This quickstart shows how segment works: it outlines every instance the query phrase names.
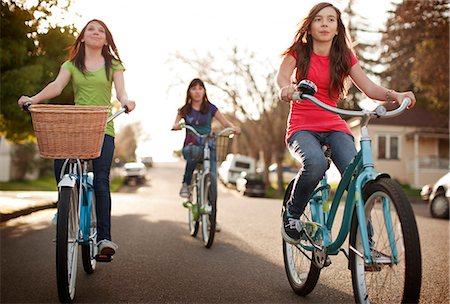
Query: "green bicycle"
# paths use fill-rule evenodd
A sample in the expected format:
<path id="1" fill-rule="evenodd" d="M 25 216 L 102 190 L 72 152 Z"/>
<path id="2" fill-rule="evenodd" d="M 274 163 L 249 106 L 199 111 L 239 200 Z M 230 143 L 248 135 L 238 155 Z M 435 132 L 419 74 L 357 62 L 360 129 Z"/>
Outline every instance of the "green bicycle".
<path id="1" fill-rule="evenodd" d="M 313 193 L 305 210 L 300 219 L 303 227 L 300 244 L 292 245 L 283 240 L 283 252 L 285 269 L 290 285 L 296 294 L 304 296 L 312 292 L 317 283 L 322 269 L 330 265 L 330 257 L 342 251 L 346 256 L 349 262 L 348 266 L 351 272 L 354 295 L 356 303 L 397 303 L 401 302 L 414 303 L 419 301 L 421 285 L 421 252 L 418 231 L 413 211 L 407 197 L 397 183 L 392 180 L 388 174 L 375 172 L 371 144 L 367 128 L 370 118 L 375 117 L 387 118 L 397 116 L 405 110 L 410 101 L 405 98 L 399 108 L 389 112 L 381 105 L 374 111 L 348 111 L 329 106 L 312 96 L 317 90 L 315 84 L 307 80 L 302 80 L 299 85 L 299 91 L 294 93 L 294 100 L 309 100 L 324 109 L 334 113 L 361 117 L 361 149 L 346 169 L 338 186 L 330 206 L 328 199 L 330 188 L 325 175 Z M 333 239 L 331 233 L 338 208 L 345 192 L 347 190 L 343 218 L 337 237 Z M 290 195 L 294 181 L 291 181 L 286 191 L 283 203 L 283 209 Z M 349 234 L 349 246 L 347 252 L 342 246 Z"/>

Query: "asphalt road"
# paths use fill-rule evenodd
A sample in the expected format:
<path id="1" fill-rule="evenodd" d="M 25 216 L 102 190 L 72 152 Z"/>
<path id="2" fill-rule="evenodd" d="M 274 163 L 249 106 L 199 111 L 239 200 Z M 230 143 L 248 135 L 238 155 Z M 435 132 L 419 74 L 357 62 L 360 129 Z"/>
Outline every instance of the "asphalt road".
<path id="1" fill-rule="evenodd" d="M 157 164 L 149 171 L 149 180 L 146 185 L 136 188 L 125 188 L 123 193 L 113 193 L 112 228 L 113 240 L 120 246 L 112 263 L 99 264 L 93 275 L 84 274 L 80 263 L 77 283 L 76 302 L 85 303 L 321 303 L 353 303 L 351 278 L 344 255 L 332 256 L 333 264 L 322 272 L 319 282 L 314 291 L 306 298 L 297 297 L 291 290 L 284 271 L 281 243 L 279 214 L 281 202 L 276 200 L 243 197 L 231 190 L 220 186 L 218 219 L 222 227 L 211 249 L 204 248 L 200 239 L 189 236 L 187 228 L 187 211 L 182 206 L 178 193 L 182 172 L 181 164 Z M 0 226 L 1 240 L 1 303 L 58 303 L 55 276 L 55 227 L 50 223 L 56 209 L 49 209 L 8 221 Z M 423 273 L 421 303 L 449 303 L 449 221 L 431 219 L 425 204 L 417 202 L 413 204 L 416 215 L 422 245 Z"/>

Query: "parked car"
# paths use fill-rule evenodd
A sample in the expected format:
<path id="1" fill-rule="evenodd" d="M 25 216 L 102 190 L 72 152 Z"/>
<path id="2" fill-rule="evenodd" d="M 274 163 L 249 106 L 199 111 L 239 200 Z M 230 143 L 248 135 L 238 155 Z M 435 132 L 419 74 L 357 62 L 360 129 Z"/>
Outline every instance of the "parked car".
<path id="1" fill-rule="evenodd" d="M 218 170 L 218 174 L 221 181 L 225 184 L 236 184 L 236 181 L 242 172 L 252 173 L 256 173 L 256 161 L 253 157 L 237 154 L 228 154 L 225 160 L 221 164 Z"/>
<path id="2" fill-rule="evenodd" d="M 247 196 L 251 196 L 264 197 L 265 193 L 265 184 L 263 175 L 256 173 L 252 173 L 242 172 L 239 177 L 236 181 L 236 187 L 237 191 Z"/>
<path id="3" fill-rule="evenodd" d="M 147 170 L 145 164 L 141 162 L 129 162 L 124 165 L 124 181 L 125 185 L 132 184 L 141 184 L 145 182 Z"/>
<path id="4" fill-rule="evenodd" d="M 298 171 L 296 168 L 288 166 L 283 166 L 283 181 L 286 182 L 290 182 L 297 175 Z M 269 175 L 269 179 L 271 183 L 276 183 L 277 181 L 277 168 L 278 166 L 275 162 L 268 167 Z"/>
<path id="5" fill-rule="evenodd" d="M 450 195 L 450 172 L 449 172 L 438 180 L 434 185 L 426 185 L 422 188 L 421 192 L 421 196 L 423 200 L 428 202 L 430 212 L 432 217 L 439 218 L 444 218 L 449 219 L 449 211 L 450 207 L 449 203 Z"/>

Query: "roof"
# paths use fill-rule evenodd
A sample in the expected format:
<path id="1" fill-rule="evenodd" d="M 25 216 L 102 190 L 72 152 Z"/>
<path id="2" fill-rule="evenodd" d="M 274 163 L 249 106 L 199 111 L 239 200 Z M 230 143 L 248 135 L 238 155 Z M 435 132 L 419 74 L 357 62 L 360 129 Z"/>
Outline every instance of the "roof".
<path id="1" fill-rule="evenodd" d="M 370 125 L 380 125 L 403 126 L 409 126 L 421 128 L 432 129 L 440 129 L 441 131 L 445 130 L 448 134 L 449 126 L 449 117 L 448 113 L 445 114 L 443 113 L 427 110 L 417 105 L 410 110 L 406 111 L 400 115 L 393 118 L 381 119 L 374 118 L 370 120 Z M 353 119 L 347 121 L 350 123 Z"/>

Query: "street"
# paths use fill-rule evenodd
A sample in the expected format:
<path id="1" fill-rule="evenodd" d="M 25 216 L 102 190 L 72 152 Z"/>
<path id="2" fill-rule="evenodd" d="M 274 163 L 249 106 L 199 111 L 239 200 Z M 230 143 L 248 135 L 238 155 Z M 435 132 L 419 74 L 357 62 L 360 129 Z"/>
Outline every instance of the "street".
<path id="1" fill-rule="evenodd" d="M 100 264 L 92 275 L 84 274 L 80 260 L 78 274 L 75 302 L 87 303 L 265 303 L 354 303 L 350 272 L 344 255 L 331 256 L 332 265 L 322 271 L 318 284 L 313 292 L 305 298 L 299 297 L 292 292 L 285 274 L 281 244 L 280 225 L 280 200 L 243 197 L 231 189 L 219 185 L 218 220 L 223 230 L 217 234 L 211 250 L 204 248 L 200 234 L 195 239 L 188 234 L 187 210 L 183 208 L 178 194 L 183 170 L 183 163 L 157 163 L 149 170 L 147 184 L 134 191 L 125 189 L 126 193 L 113 193 L 112 228 L 113 239 L 119 246 L 113 262 Z M 1 237 L 1 303 L 57 303 L 55 264 L 55 226 L 50 223 L 56 209 L 47 209 L 3 223 L 0 227 Z M 414 202 L 413 206 L 419 229 L 422 251 L 422 269 L 423 273 L 421 303 L 449 303 L 449 221 L 430 218 L 426 203 Z"/>

